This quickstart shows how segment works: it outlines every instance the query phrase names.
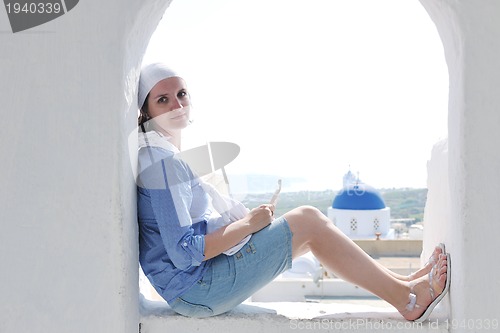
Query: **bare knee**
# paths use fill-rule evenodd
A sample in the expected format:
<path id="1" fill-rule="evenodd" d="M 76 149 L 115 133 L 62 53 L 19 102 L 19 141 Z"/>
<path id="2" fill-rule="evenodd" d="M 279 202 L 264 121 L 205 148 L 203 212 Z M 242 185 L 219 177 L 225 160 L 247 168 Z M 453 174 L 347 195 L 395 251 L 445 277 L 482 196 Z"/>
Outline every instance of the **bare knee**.
<path id="1" fill-rule="evenodd" d="M 323 213 L 316 208 L 311 206 L 302 206 L 288 212 L 284 216 L 288 222 L 293 235 L 292 244 L 294 258 L 303 254 L 311 250 L 312 245 L 327 225 L 329 221 Z"/>
<path id="2" fill-rule="evenodd" d="M 324 216 L 322 212 L 318 209 L 315 207 L 307 205 L 305 205 L 297 208 L 296 207 L 297 212 L 296 213 L 300 216 L 306 220 L 311 221 L 319 219 L 317 218 L 321 218 Z"/>
<path id="3" fill-rule="evenodd" d="M 327 222 L 326 216 L 318 209 L 312 206 L 305 205 L 294 209 L 285 214 L 285 217 L 289 223 L 292 229 L 300 229 L 301 232 L 308 232 L 316 230 Z"/>

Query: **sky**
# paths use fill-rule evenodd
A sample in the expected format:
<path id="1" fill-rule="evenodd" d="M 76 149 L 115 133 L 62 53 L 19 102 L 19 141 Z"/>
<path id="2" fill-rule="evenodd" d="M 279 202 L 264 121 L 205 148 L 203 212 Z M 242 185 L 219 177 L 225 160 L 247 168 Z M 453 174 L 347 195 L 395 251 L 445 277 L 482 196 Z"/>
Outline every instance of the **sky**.
<path id="1" fill-rule="evenodd" d="M 427 187 L 427 165 L 433 145 L 447 136 L 448 74 L 442 45 L 435 26 L 418 0 L 307 0 L 173 0 L 151 39 L 142 64 L 158 61 L 165 62 L 181 74 L 186 81 L 191 95 L 195 121 L 186 132 L 183 149 L 203 144 L 209 141 L 227 141 L 239 144 L 241 151 L 237 158 L 225 168 L 228 174 L 261 174 L 305 179 L 296 189 L 341 189 L 343 175 L 349 170 L 358 174 L 361 180 L 377 188 Z"/>

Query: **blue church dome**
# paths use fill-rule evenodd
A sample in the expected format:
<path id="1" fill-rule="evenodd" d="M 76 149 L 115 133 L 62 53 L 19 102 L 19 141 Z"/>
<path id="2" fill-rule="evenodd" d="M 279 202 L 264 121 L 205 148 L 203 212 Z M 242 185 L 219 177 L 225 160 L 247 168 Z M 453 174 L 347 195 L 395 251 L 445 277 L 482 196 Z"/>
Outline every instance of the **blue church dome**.
<path id="1" fill-rule="evenodd" d="M 337 194 L 332 203 L 332 208 L 336 209 L 357 210 L 377 210 L 386 208 L 384 200 L 378 191 L 372 187 L 362 183 L 360 184 L 352 184 L 345 187 Z"/>

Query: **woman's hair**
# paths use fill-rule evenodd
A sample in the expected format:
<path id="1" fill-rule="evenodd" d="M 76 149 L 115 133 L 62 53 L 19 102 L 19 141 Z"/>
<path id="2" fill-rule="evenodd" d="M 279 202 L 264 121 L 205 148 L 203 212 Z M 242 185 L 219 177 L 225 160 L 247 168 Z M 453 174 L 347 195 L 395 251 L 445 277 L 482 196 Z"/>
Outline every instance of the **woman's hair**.
<path id="1" fill-rule="evenodd" d="M 149 93 L 146 97 L 146 98 L 143 105 L 140 109 L 139 111 L 138 122 L 138 126 L 142 128 L 147 121 L 151 118 L 149 114 L 148 103 Z"/>

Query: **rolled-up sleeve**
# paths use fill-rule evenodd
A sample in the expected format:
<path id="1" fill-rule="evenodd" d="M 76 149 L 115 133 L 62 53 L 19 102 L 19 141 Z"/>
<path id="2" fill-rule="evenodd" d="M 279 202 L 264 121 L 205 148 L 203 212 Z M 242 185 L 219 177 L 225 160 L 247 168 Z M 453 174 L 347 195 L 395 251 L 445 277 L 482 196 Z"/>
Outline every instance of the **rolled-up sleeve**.
<path id="1" fill-rule="evenodd" d="M 140 187 L 149 197 L 154 219 L 158 225 L 162 242 L 169 258 L 175 267 L 182 270 L 187 270 L 194 266 L 199 266 L 204 259 L 205 236 L 201 234 L 195 234 L 189 210 L 193 199 L 192 188 L 193 174 L 187 165 L 173 156 L 161 160 L 145 169 L 140 175 Z"/>

